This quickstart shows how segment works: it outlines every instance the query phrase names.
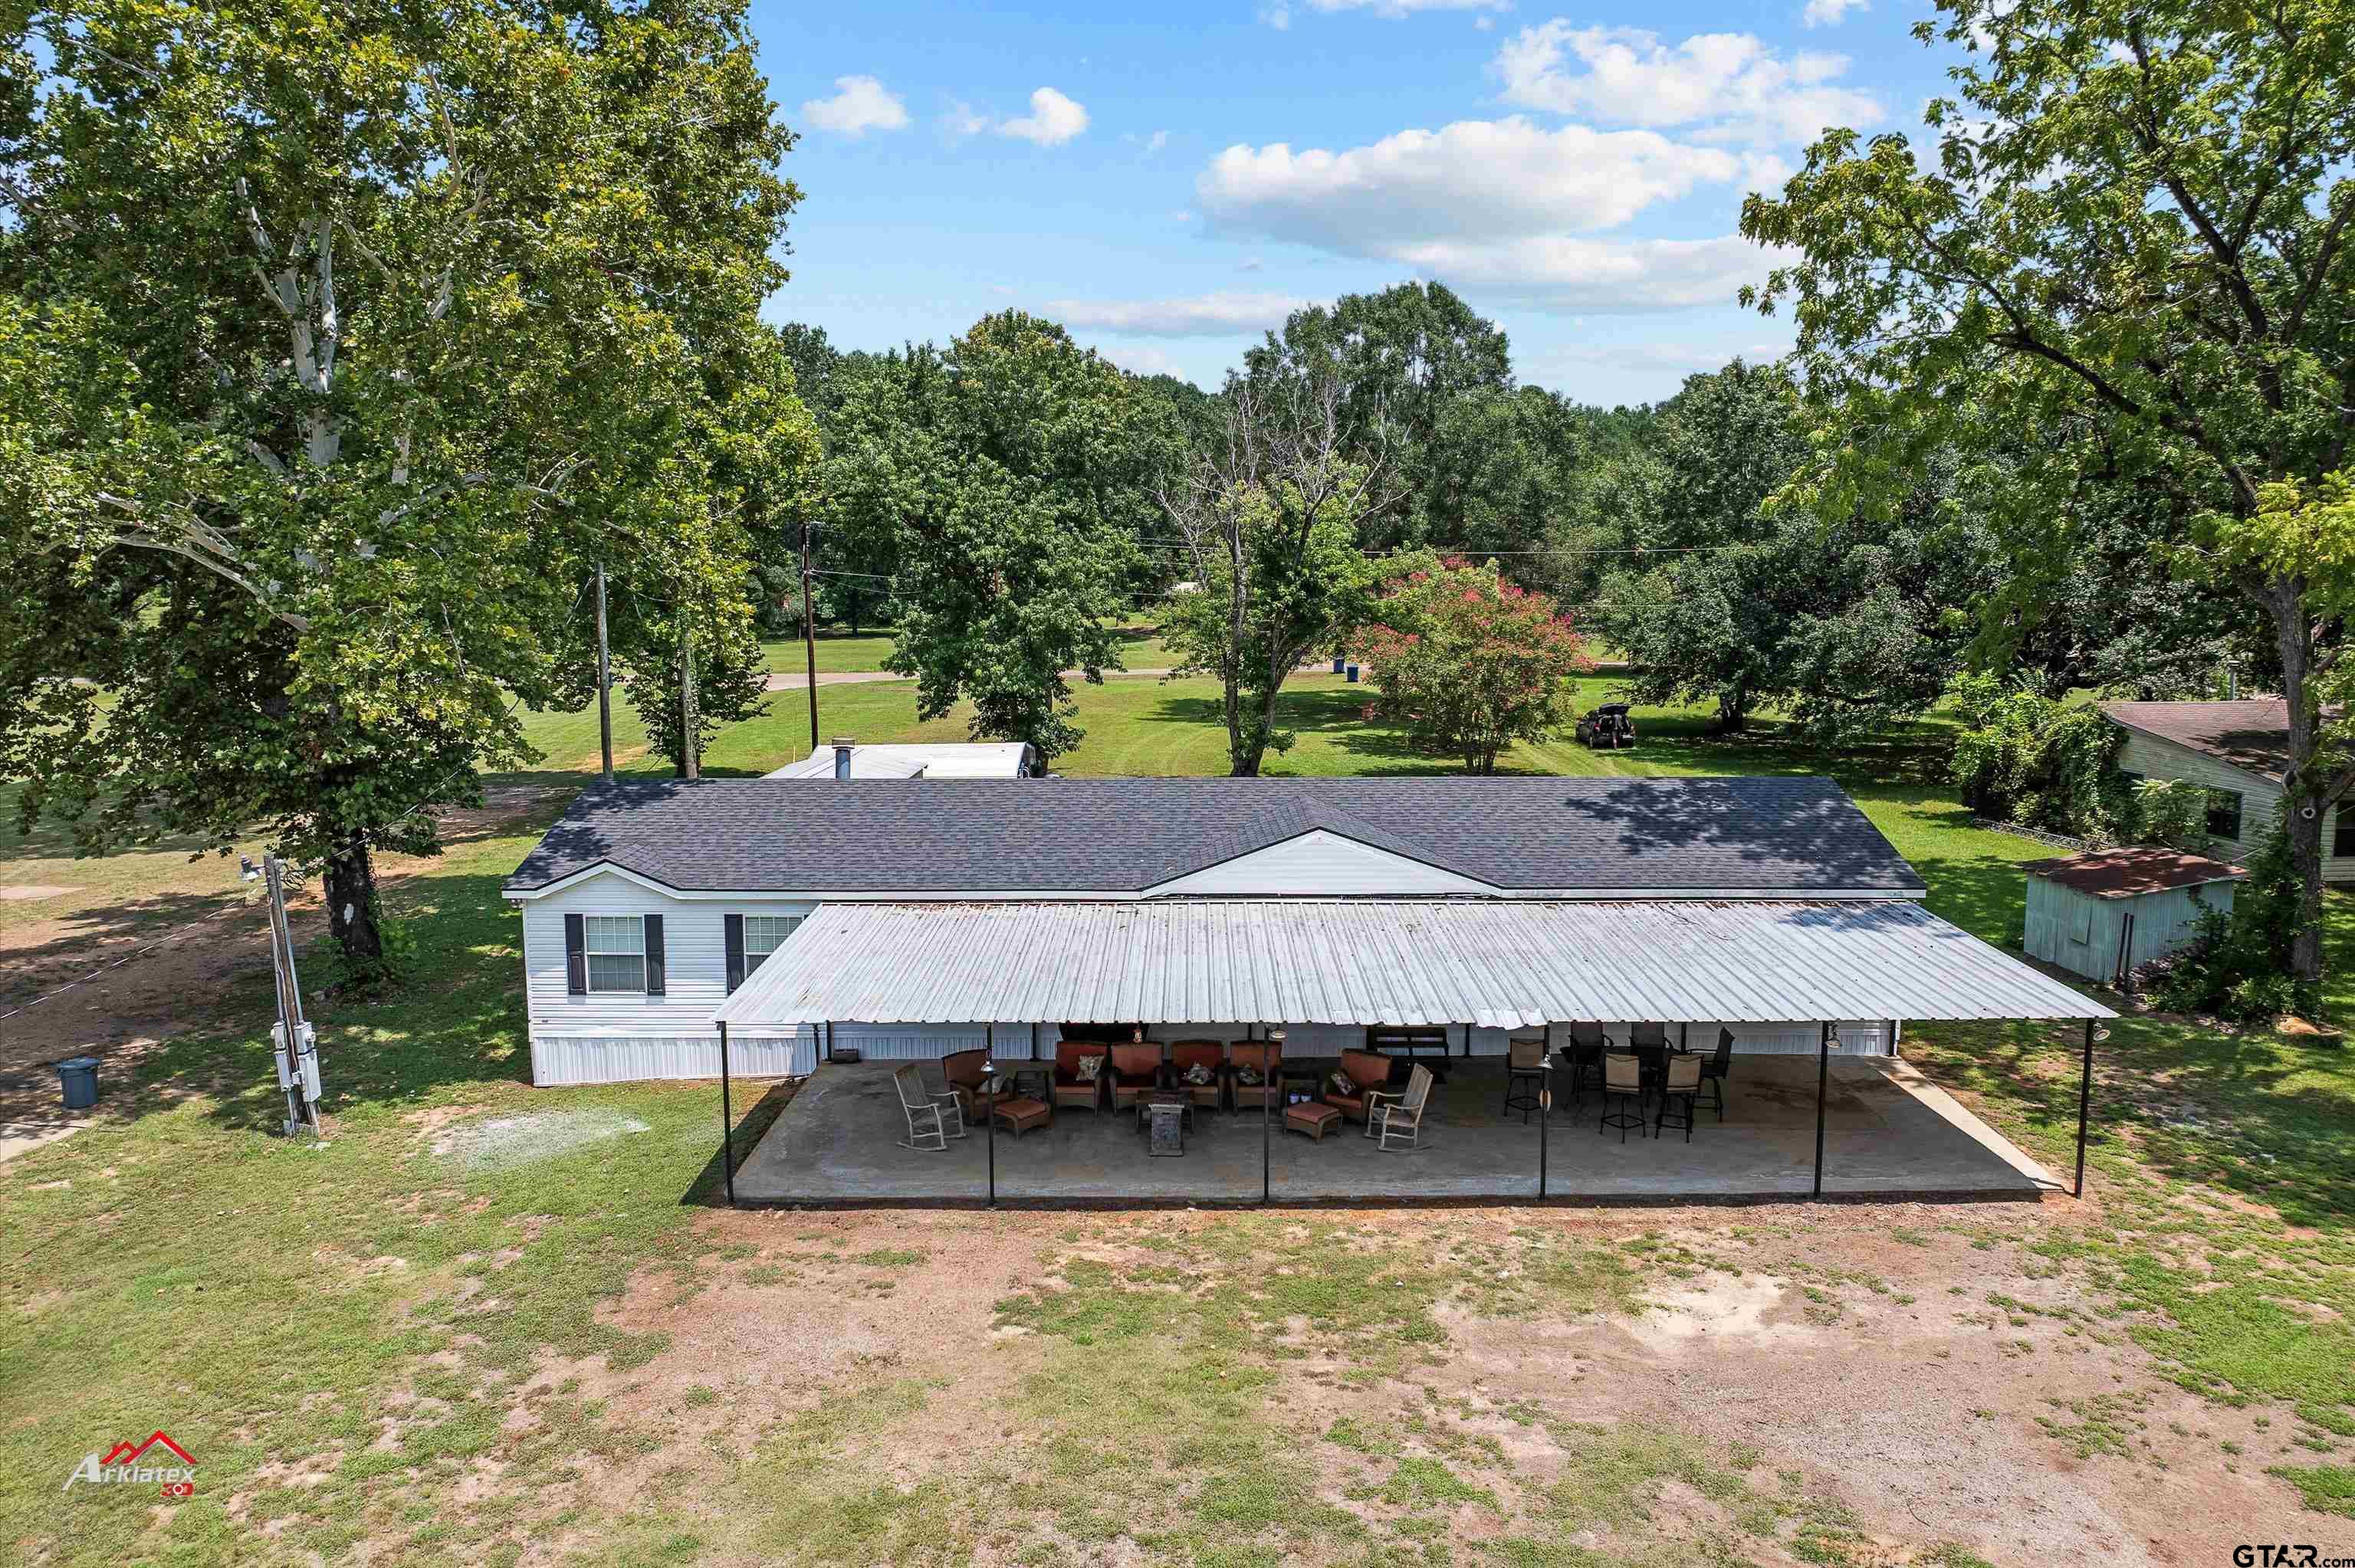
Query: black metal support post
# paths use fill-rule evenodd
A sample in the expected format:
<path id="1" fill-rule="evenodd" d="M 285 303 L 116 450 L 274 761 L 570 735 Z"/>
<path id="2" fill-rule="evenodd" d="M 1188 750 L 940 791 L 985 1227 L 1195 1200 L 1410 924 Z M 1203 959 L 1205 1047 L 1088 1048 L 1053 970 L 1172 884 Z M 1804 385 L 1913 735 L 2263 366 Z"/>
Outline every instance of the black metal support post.
<path id="1" fill-rule="evenodd" d="M 2073 1195 L 2082 1198 L 2083 1192 L 2094 1045 L 2096 1034 L 2096 1021 L 2088 1018 L 2084 1025 L 2084 1032 L 2076 1149 L 2076 1160 Z"/>
<path id="2" fill-rule="evenodd" d="M 988 1172 L 987 1207 L 996 1208 L 995 1158 L 995 1100 L 997 1090 L 997 1075 L 994 1048 L 994 1025 L 986 1024 L 986 1141 L 987 1145 Z"/>
<path id="3" fill-rule="evenodd" d="M 604 568 L 601 566 L 596 572 L 597 606 L 596 623 L 597 636 L 602 779 L 608 784 L 613 782 L 614 773 L 610 699 L 612 683 L 607 626 L 607 587 Z"/>
<path id="4" fill-rule="evenodd" d="M 1818 1198 L 1822 1195 L 1826 1141 L 1828 1058 L 1833 1025 L 1828 1022 L 1821 1026 L 1819 1041 L 1819 1068 L 1814 1179 L 1811 1195 Z"/>
<path id="5" fill-rule="evenodd" d="M 1279 1055 L 1284 1034 L 1284 1031 L 1270 1031 L 1267 1042 L 1277 1046 L 1275 1054 L 1263 1054 L 1262 1092 L 1263 1114 L 1263 1203 L 1272 1202 L 1272 1128 L 1270 1105 L 1276 1085 L 1280 1081 L 1275 1055 Z"/>
<path id="6" fill-rule="evenodd" d="M 1549 1066 L 1549 1076 L 1539 1096 L 1540 1117 L 1540 1153 L 1538 1196 L 1541 1202 L 1547 1195 L 1548 1182 L 1548 1147 L 1550 1140 L 1550 1115 L 1552 1097 Z"/>
<path id="7" fill-rule="evenodd" d="M 737 1205 L 733 1180 L 732 1131 L 733 1127 L 730 1088 L 729 1026 L 724 1021 L 719 1022 L 721 1086 L 722 1089 L 723 1168 L 727 1199 L 731 1209 Z"/>
<path id="8" fill-rule="evenodd" d="M 812 748 L 814 752 L 819 747 L 819 726 L 815 658 L 815 634 L 812 607 L 810 552 L 811 525 L 805 517 L 802 523 L 800 570 L 806 659 L 806 680 Z"/>

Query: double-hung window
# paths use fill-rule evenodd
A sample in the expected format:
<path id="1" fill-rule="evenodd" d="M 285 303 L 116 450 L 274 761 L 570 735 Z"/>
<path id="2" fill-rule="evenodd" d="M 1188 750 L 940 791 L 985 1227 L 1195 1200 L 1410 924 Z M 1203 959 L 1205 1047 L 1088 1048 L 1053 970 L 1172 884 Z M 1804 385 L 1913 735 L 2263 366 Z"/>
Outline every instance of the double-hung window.
<path id="1" fill-rule="evenodd" d="M 644 918 L 638 916 L 591 916 L 584 918 L 587 990 L 592 993 L 617 992 L 645 993 L 648 991 Z"/>
<path id="2" fill-rule="evenodd" d="M 2331 853 L 2334 858 L 2355 857 L 2355 799 L 2341 801 L 2335 810 L 2332 849 Z"/>
<path id="3" fill-rule="evenodd" d="M 747 972 L 756 969 L 762 961 L 789 938 L 801 923 L 803 916 L 746 916 L 744 919 L 744 952 Z"/>
<path id="4" fill-rule="evenodd" d="M 2239 791 L 2212 788 L 2208 789 L 2207 831 L 2212 837 L 2236 842 L 2241 838 L 2243 812 L 2243 794 Z"/>

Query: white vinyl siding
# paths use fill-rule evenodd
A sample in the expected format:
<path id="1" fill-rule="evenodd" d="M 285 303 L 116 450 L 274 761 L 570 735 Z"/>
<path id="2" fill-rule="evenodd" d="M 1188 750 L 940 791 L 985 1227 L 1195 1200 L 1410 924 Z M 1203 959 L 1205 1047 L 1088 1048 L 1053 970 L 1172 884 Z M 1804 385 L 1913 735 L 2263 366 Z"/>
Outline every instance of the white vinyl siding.
<path id="1" fill-rule="evenodd" d="M 1371 895 L 1401 897 L 1455 894 L 1494 894 L 1489 885 L 1319 829 L 1148 888 L 1154 896 L 1322 896 Z"/>
<path id="2" fill-rule="evenodd" d="M 586 985 L 591 993 L 644 992 L 647 990 L 644 916 L 612 916 L 591 915 L 584 917 Z"/>
<path id="3" fill-rule="evenodd" d="M 726 995 L 725 915 L 735 911 L 754 918 L 778 917 L 797 922 L 816 906 L 808 899 L 763 901 L 755 895 L 725 903 L 677 899 L 614 875 L 600 874 L 555 894 L 520 905 L 535 1084 L 551 1085 L 718 1076 L 719 1064 L 715 1012 Z M 666 994 L 648 996 L 642 989 L 572 994 L 568 990 L 565 919 L 567 913 L 584 916 L 584 929 L 599 919 L 620 918 L 641 930 L 645 914 L 663 915 Z M 748 1078 L 809 1071 L 815 1062 L 811 1030 L 783 1028 L 764 1031 L 730 1030 L 730 1070 Z"/>
<path id="4" fill-rule="evenodd" d="M 2205 754 L 2129 728 L 2115 764 L 2120 770 L 2157 780 L 2180 781 L 2209 790 L 2238 794 L 2240 831 L 2238 838 L 2215 837 L 2211 844 L 2213 853 L 2239 861 L 2252 854 L 2278 818 L 2281 799 L 2279 786 L 2271 779 L 2240 768 Z M 2333 880 L 2355 876 L 2355 863 L 2326 863 L 2326 876 Z"/>

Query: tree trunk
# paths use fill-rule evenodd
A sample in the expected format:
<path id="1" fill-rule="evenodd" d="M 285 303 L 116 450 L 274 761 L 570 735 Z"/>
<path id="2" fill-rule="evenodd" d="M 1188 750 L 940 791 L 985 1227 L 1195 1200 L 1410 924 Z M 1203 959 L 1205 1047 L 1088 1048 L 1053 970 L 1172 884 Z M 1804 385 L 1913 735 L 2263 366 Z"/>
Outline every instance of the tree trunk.
<path id="1" fill-rule="evenodd" d="M 1746 729 L 1747 705 L 1746 694 L 1736 688 L 1726 688 L 1720 691 L 1717 726 L 1721 734 L 1737 734 Z"/>
<path id="2" fill-rule="evenodd" d="M 324 885 L 331 931 L 349 964 L 365 972 L 381 964 L 385 953 L 371 860 L 367 840 L 356 834 L 333 850 L 326 858 Z"/>
<path id="3" fill-rule="evenodd" d="M 682 631 L 680 644 L 680 698 L 681 744 L 676 769 L 680 778 L 694 779 L 699 777 L 698 715 L 698 711 L 696 662 L 691 634 Z"/>
<path id="4" fill-rule="evenodd" d="M 2303 581 L 2276 577 L 2266 582 L 2264 598 L 2275 621 L 2288 718 L 2288 755 L 2282 800 L 2283 824 L 2300 889 L 2299 920 L 2289 956 L 2291 972 L 2306 985 L 2318 984 L 2323 973 L 2321 912 L 2324 884 L 2322 832 L 2328 808 L 2328 785 L 2316 766 L 2320 716 L 2311 710 L 2307 685 L 2314 651 Z"/>

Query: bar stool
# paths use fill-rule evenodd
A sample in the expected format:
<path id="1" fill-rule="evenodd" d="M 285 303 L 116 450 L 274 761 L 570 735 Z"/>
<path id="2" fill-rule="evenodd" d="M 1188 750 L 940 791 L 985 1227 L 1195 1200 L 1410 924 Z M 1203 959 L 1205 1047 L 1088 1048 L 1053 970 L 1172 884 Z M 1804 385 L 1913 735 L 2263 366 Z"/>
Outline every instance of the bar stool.
<path id="1" fill-rule="evenodd" d="M 1546 1038 L 1543 1033 L 1508 1038 L 1508 1081 L 1503 1113 L 1508 1117 L 1517 1109 L 1521 1112 L 1526 1126 L 1530 1113 L 1539 1109 L 1545 1075 Z"/>
<path id="2" fill-rule="evenodd" d="M 1607 1052 L 1604 1059 L 1604 1110 L 1598 1124 L 1598 1134 L 1611 1127 L 1620 1128 L 1624 1145 L 1628 1128 L 1647 1133 L 1648 1126 L 1645 1112 L 1645 1091 L 1638 1058 L 1631 1053 Z M 1614 1114 L 1610 1107 L 1615 1098 L 1622 1108 Z"/>

